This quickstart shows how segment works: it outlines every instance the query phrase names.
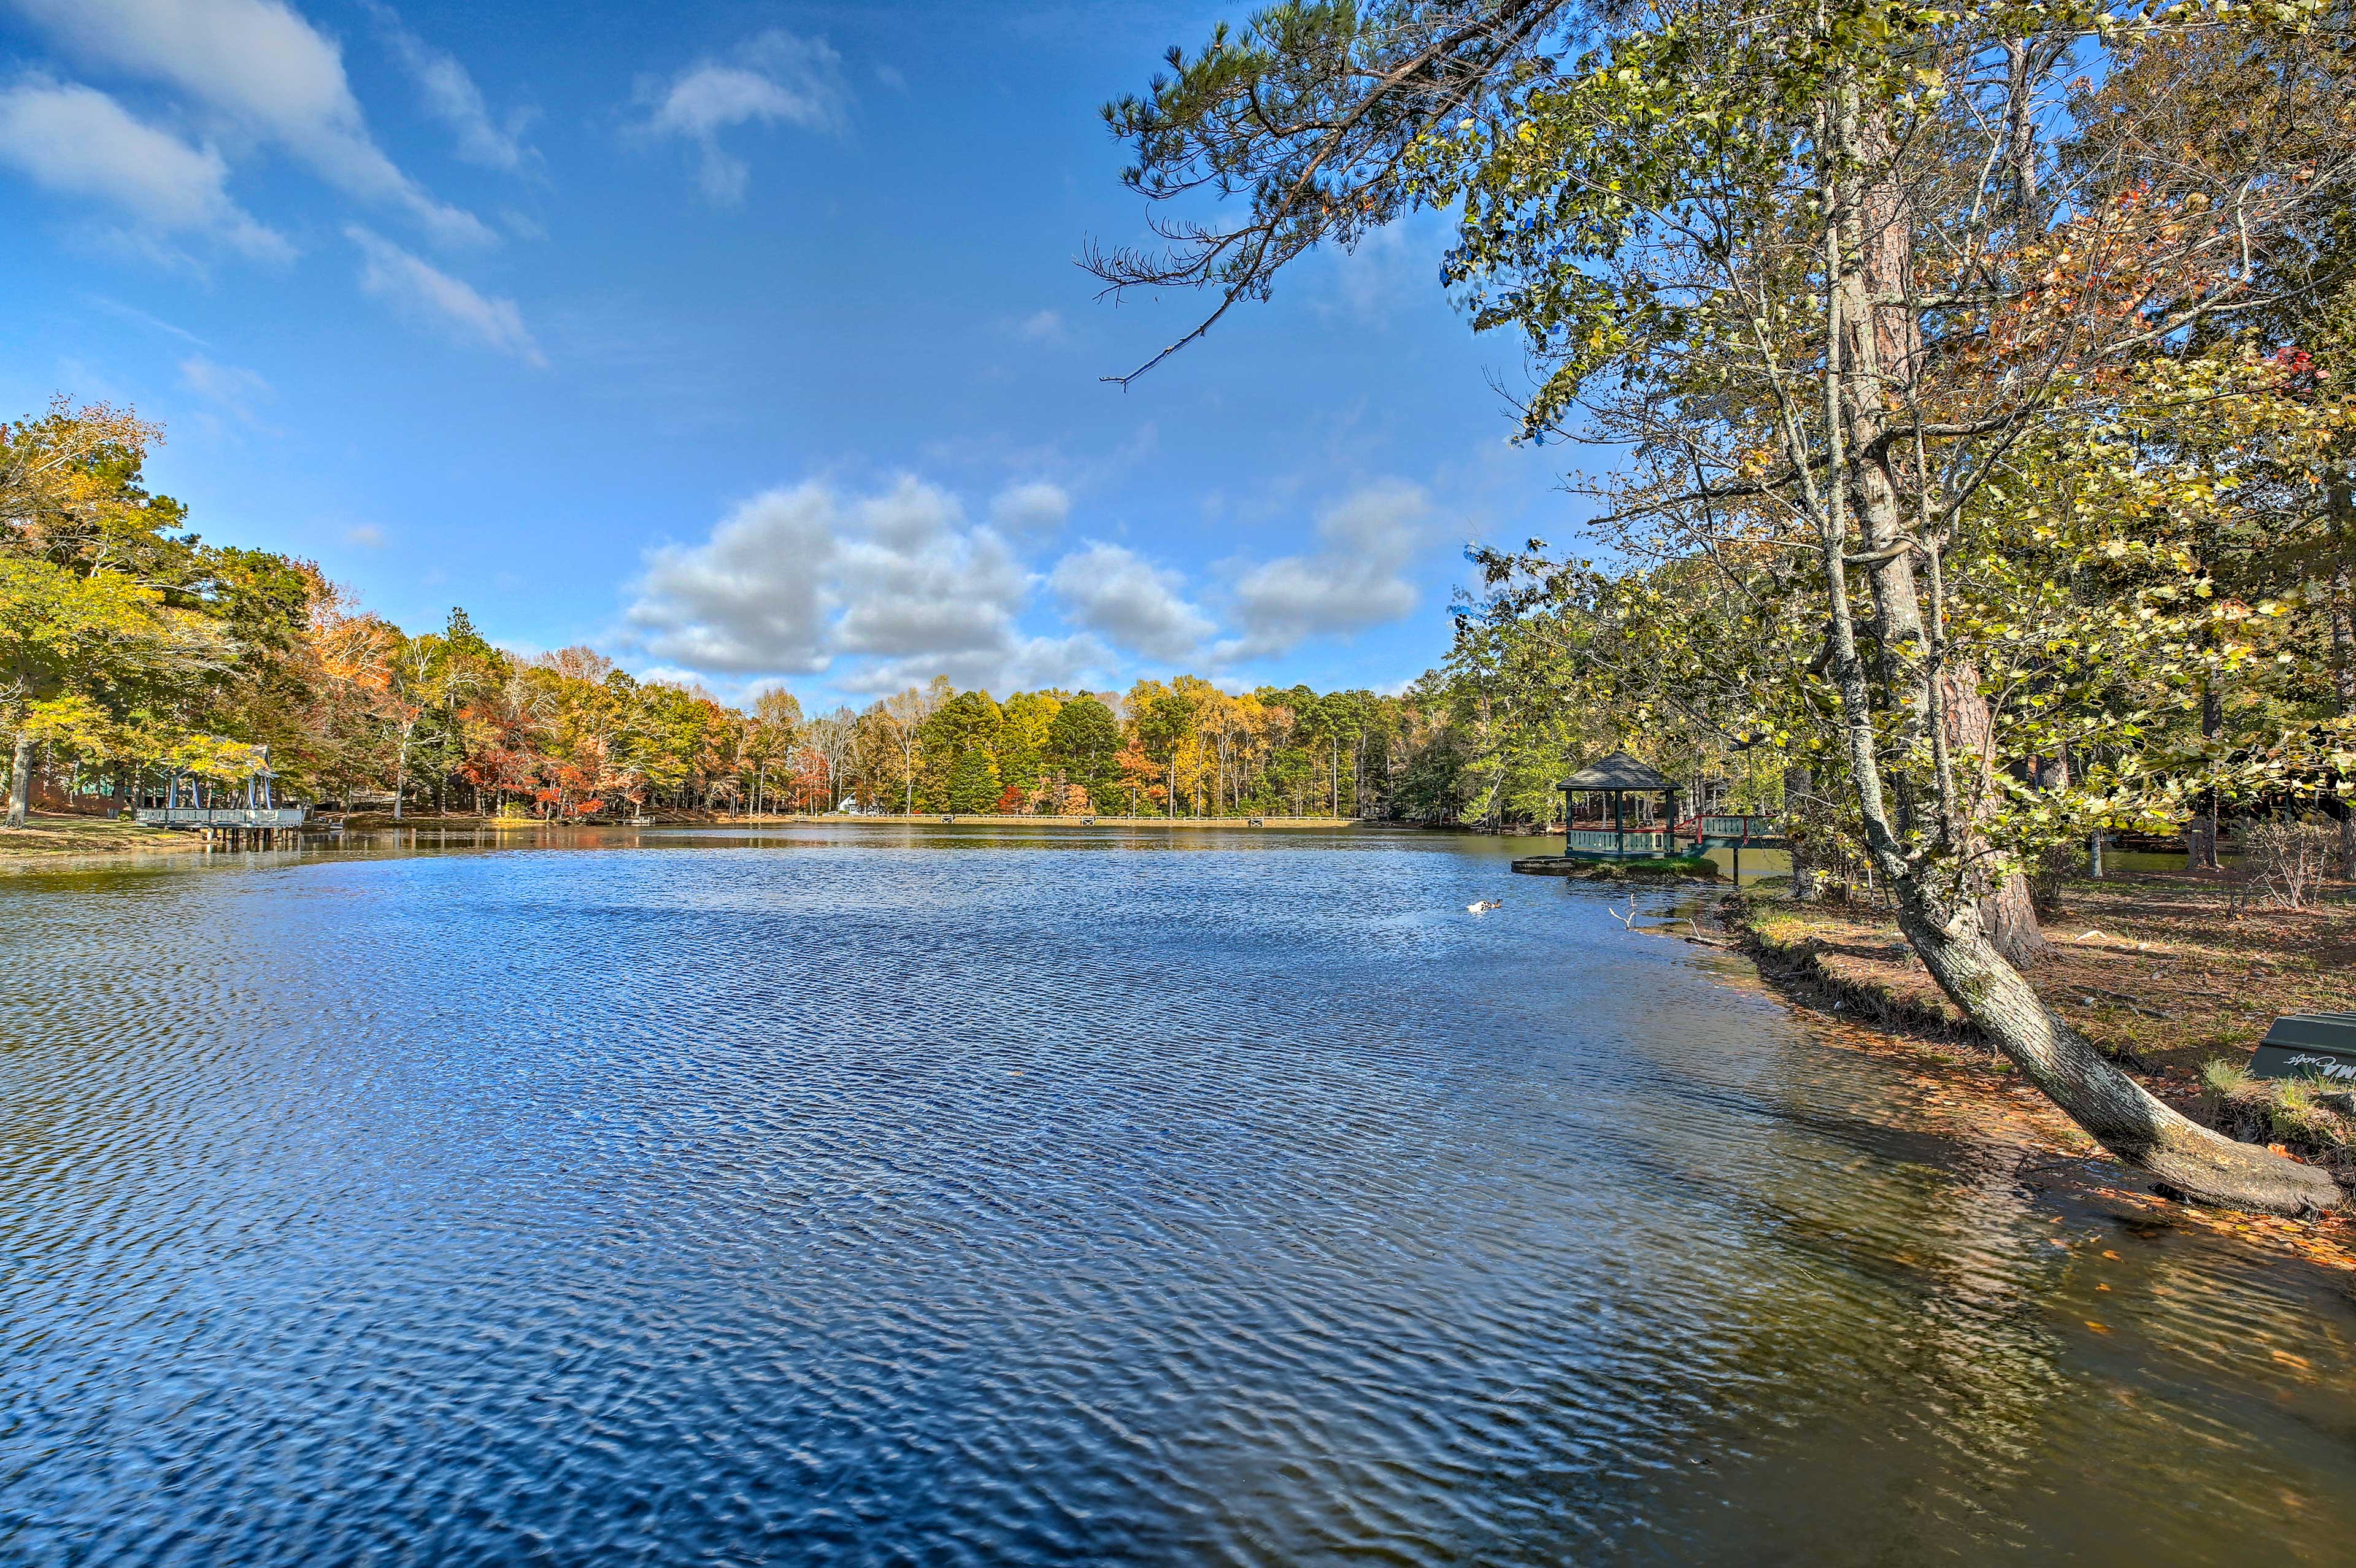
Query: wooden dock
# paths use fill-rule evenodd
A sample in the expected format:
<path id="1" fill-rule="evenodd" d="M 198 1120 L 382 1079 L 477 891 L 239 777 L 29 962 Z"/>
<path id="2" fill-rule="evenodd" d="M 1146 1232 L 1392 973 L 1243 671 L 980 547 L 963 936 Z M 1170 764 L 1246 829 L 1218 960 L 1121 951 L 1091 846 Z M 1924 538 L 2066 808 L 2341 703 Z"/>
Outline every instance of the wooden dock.
<path id="1" fill-rule="evenodd" d="M 308 821 L 307 806 L 223 807 L 141 807 L 134 813 L 140 825 L 200 832 L 207 848 L 268 848 L 285 847 Z"/>

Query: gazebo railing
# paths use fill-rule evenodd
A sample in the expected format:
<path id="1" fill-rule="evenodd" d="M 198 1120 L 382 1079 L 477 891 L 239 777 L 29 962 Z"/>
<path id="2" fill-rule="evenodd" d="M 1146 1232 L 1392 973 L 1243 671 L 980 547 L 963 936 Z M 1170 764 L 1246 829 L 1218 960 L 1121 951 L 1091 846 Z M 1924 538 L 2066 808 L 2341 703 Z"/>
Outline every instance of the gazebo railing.
<path id="1" fill-rule="evenodd" d="M 1670 834 L 1655 830 L 1629 830 L 1623 833 L 1615 833 L 1609 829 L 1598 830 L 1573 828 L 1566 832 L 1566 848 L 1570 851 L 1612 852 L 1624 851 L 1633 854 L 1662 854 L 1670 848 Z"/>

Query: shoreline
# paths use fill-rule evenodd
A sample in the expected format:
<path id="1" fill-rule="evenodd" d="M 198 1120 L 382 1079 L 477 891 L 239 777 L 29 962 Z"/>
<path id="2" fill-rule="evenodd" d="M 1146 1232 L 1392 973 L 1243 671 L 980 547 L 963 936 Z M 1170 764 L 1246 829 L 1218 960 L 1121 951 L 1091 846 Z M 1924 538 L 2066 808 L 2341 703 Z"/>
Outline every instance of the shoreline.
<path id="1" fill-rule="evenodd" d="M 1201 817 L 894 814 L 765 813 L 751 816 L 664 812 L 647 823 L 562 821 L 456 814 L 393 816 L 380 811 L 316 816 L 301 830 L 295 851 L 328 847 L 337 834 L 361 836 L 401 831 L 513 832 L 571 831 L 612 833 L 687 828 L 743 829 L 804 826 L 1103 828 L 1184 830 L 1315 831 L 1418 834 L 1439 833 L 1494 837 L 1460 827 L 1331 816 Z M 0 871 L 21 870 L 80 860 L 103 860 L 130 856 L 209 853 L 201 836 L 192 830 L 145 827 L 125 818 L 36 812 L 23 829 L 0 828 Z"/>
<path id="2" fill-rule="evenodd" d="M 658 814 L 646 823 L 610 820 L 565 822 L 542 819 L 457 815 L 435 816 L 409 814 L 396 820 L 388 813 L 366 812 L 314 820 L 340 826 L 347 831 L 377 831 L 433 827 L 474 828 L 611 830 L 626 828 L 734 827 L 792 826 L 1121 827 L 1125 827 L 1310 829 L 1348 828 L 1369 831 L 1470 832 L 1461 828 L 1369 819 L 1327 816 L 1204 817 L 1036 816 L 928 813 L 901 814 L 765 813 L 752 816 L 675 813 Z"/>
<path id="3" fill-rule="evenodd" d="M 2356 1170 L 2356 1120 L 2295 1102 L 2286 1111 L 2271 1080 L 2221 1095 L 2210 1062 L 2243 1069 L 2274 1016 L 2351 1006 L 2348 957 L 2356 954 L 2356 901 L 2342 897 L 2319 910 L 2254 912 L 2234 922 L 2204 905 L 2201 879 L 2145 873 L 2070 886 L 2064 909 L 2043 923 L 2052 953 L 2022 971 L 2050 1007 L 2149 1093 L 2198 1123 L 2332 1169 L 2345 1186 Z M 2356 1274 L 2356 1214 L 2345 1208 L 2311 1222 L 2212 1210 L 2157 1196 L 2147 1178 L 2111 1157 L 2024 1081 L 1938 989 L 1885 914 L 1869 907 L 1794 904 L 1748 890 L 1705 901 L 1685 939 L 1736 955 L 1826 1045 L 1880 1059 L 1912 1082 L 1892 1086 L 1892 1104 L 1950 1135 L 2018 1148 L 2023 1156 L 2077 1166 L 2102 1195 L 2202 1229 L 2274 1243 L 2319 1266 Z"/>
<path id="4" fill-rule="evenodd" d="M 146 827 L 123 819 L 36 812 L 24 828 L 0 827 L 0 869 L 20 869 L 76 859 L 106 859 L 162 853 L 203 853 L 202 841 L 192 833 Z"/>

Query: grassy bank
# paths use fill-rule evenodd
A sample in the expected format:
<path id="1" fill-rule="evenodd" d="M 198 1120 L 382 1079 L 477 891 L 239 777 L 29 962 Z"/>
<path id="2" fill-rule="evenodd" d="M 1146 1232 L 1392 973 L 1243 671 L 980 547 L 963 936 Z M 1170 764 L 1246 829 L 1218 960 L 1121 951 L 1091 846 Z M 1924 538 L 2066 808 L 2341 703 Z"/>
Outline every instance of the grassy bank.
<path id="1" fill-rule="evenodd" d="M 2212 878 L 2143 871 L 2067 886 L 2060 911 L 2044 923 L 2052 952 L 2023 972 L 2048 1004 L 2151 1092 L 2190 1117 L 2241 1138 L 2276 1146 L 2356 1182 L 2356 1104 L 2245 1075 L 2253 1051 L 2277 1015 L 2356 1008 L 2356 897 L 2341 888 L 2321 907 L 2302 911 L 2262 908 L 2229 914 L 2224 889 Z M 1872 1031 L 1919 1058 L 1969 1069 L 1964 1080 L 2003 1085 L 2010 1071 L 1936 987 L 1884 912 L 1846 904 L 1797 905 L 1755 890 L 1725 901 L 1724 915 L 1772 982 L 1803 1007 Z"/>
<path id="2" fill-rule="evenodd" d="M 33 813 L 24 828 L 0 827 L 0 864 L 37 864 L 52 857 L 189 850 L 199 847 L 191 835 L 140 826 L 135 821 L 58 814 Z"/>

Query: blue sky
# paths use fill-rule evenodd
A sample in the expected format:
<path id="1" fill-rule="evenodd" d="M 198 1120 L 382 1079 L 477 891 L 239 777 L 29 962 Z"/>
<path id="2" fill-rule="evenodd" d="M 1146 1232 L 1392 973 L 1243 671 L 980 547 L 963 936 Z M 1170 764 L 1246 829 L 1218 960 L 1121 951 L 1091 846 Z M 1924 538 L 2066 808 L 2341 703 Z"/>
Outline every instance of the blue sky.
<path id="1" fill-rule="evenodd" d="M 1515 449 L 1492 379 L 1520 379 L 1517 345 L 1472 336 L 1437 286 L 1443 228 L 1428 217 L 1304 269 L 1127 392 L 1104 385 L 1192 322 L 1195 297 L 1101 304 L 1074 259 L 1090 239 L 1131 243 L 1146 231 L 1097 106 L 1144 82 L 1168 44 L 1199 42 L 1221 9 L 1144 5 L 474 5 L 312 0 L 0 0 L 0 216 L 10 234 L 0 410 L 30 412 L 56 393 L 130 402 L 169 430 L 150 472 L 209 538 L 303 554 L 412 630 L 463 603 L 488 635 L 527 650 L 589 641 L 638 671 L 691 674 L 725 697 L 782 680 L 809 702 L 858 699 L 939 673 L 997 691 L 1194 669 L 1229 683 L 1398 686 L 1440 657 L 1466 539 L 1569 536 L 1556 453 Z"/>

